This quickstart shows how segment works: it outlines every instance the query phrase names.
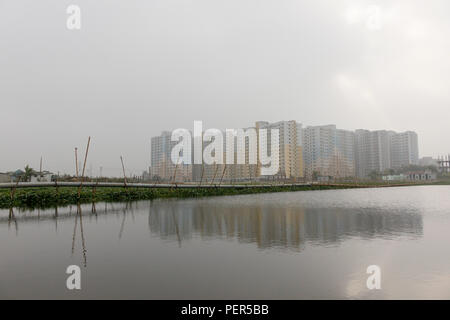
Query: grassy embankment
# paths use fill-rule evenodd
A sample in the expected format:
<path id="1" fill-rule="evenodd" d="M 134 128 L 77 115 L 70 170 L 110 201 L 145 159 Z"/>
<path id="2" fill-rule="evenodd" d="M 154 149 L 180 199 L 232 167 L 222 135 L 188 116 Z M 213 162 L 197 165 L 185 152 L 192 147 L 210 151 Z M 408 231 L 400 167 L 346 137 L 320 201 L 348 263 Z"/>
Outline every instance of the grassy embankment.
<path id="1" fill-rule="evenodd" d="M 83 187 L 79 200 L 76 187 L 61 187 L 57 189 L 53 187 L 22 189 L 17 189 L 14 196 L 14 200 L 11 202 L 10 190 L 6 189 L 0 190 L 0 208 L 20 207 L 25 208 L 44 208 L 58 206 L 62 206 L 79 203 L 103 202 L 117 202 L 143 200 L 149 200 L 159 198 L 190 198 L 211 196 L 232 195 L 251 194 L 275 192 L 318 190 L 349 188 L 351 186 L 337 186 L 316 185 L 312 186 L 279 186 L 254 188 L 197 188 L 193 189 L 179 188 L 155 188 L 151 189 L 137 188 L 97 188 L 95 195 L 91 187 Z"/>
<path id="2" fill-rule="evenodd" d="M 118 202 L 142 200 L 149 200 L 159 198 L 191 198 L 211 196 L 234 195 L 298 191 L 342 189 L 399 186 L 392 184 L 368 183 L 366 184 L 343 184 L 321 185 L 299 186 L 290 186 L 276 185 L 269 187 L 229 188 L 175 188 L 154 188 L 150 189 L 140 188 L 97 188 L 94 194 L 92 187 L 83 187 L 79 200 L 76 187 L 60 187 L 57 189 L 54 187 L 17 189 L 11 202 L 10 189 L 0 189 L 0 208 L 20 207 L 21 208 L 47 208 L 57 206 L 63 206 L 80 203 L 105 202 Z M 450 184 L 447 182 L 437 182 L 431 184 Z M 416 184 L 405 184 L 408 185 L 418 185 Z"/>

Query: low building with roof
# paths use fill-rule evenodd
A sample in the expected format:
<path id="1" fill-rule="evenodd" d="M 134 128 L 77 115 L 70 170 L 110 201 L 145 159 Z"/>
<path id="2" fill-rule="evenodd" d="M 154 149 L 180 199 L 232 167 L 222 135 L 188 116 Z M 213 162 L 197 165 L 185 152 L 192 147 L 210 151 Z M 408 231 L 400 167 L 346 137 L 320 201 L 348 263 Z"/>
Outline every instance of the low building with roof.
<path id="1" fill-rule="evenodd" d="M 1 173 L 0 171 L 0 183 L 6 183 L 11 182 L 11 176 L 7 173 Z"/>

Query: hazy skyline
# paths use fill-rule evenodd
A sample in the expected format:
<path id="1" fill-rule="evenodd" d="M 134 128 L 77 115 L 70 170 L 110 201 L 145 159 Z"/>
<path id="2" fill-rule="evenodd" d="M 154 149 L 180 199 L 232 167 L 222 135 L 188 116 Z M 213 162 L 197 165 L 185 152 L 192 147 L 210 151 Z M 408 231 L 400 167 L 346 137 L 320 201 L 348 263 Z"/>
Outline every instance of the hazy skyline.
<path id="1" fill-rule="evenodd" d="M 229 0 L 90 1 L 84 0 L 59 1 L 1 0 L 0 5 L 0 145 L 0 173 L 29 165 L 37 169 L 42 155 L 45 169 L 74 173 L 74 146 L 83 153 L 89 134 L 92 140 L 88 164 L 96 174 L 102 165 L 104 175 L 121 175 L 120 158 L 122 154 L 128 171 L 137 174 L 150 166 L 150 138 L 164 131 L 182 127 L 192 129 L 194 120 L 202 120 L 205 128 L 236 128 L 252 126 L 257 121 L 297 120 L 305 126 L 334 124 L 343 129 L 414 131 L 418 132 L 420 156 L 436 156 L 450 153 L 450 126 L 450 59 L 450 2 L 442 0 L 422 1 L 402 0 L 398 1 L 324 0 L 305 1 Z M 66 8 L 72 3 L 81 7 L 81 30 L 69 31 L 66 27 Z"/>

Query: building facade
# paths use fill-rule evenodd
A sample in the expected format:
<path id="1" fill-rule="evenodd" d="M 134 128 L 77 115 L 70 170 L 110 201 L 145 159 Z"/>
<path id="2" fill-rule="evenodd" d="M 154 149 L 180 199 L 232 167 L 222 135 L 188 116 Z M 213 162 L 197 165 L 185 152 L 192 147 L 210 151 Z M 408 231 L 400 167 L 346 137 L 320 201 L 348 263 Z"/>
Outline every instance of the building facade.
<path id="1" fill-rule="evenodd" d="M 411 131 L 400 133 L 392 131 L 380 130 L 376 131 L 360 130 L 356 130 L 355 134 L 356 166 L 356 173 L 359 178 L 367 178 L 373 172 L 381 173 L 389 169 L 398 169 L 410 165 L 419 165 L 418 137 L 416 133 Z"/>
<path id="2" fill-rule="evenodd" d="M 419 163 L 418 141 L 418 137 L 416 133 L 411 131 L 400 133 L 395 133 L 391 135 L 391 153 L 391 168 L 396 169 L 410 165 L 418 165 Z"/>
<path id="3" fill-rule="evenodd" d="M 9 174 L 5 173 L 0 173 L 0 183 L 6 183 L 11 182 L 11 178 Z"/>
<path id="4" fill-rule="evenodd" d="M 355 131 L 355 151 L 356 175 L 360 178 L 366 178 L 373 172 L 382 172 L 391 168 L 391 136 L 395 133 L 393 132 L 384 130 L 372 131 L 359 129 Z"/>
<path id="5" fill-rule="evenodd" d="M 355 176 L 355 134 L 351 131 L 337 129 L 335 125 L 326 125 L 324 126 L 309 126 L 303 130 L 304 143 L 303 148 L 303 154 L 305 165 L 305 177 L 310 180 L 317 177 L 346 178 Z"/>
<path id="6" fill-rule="evenodd" d="M 163 181 L 182 182 L 192 180 L 192 165 L 182 164 L 176 165 L 171 159 L 171 153 L 172 149 L 177 143 L 176 141 L 172 142 L 171 139 L 171 132 L 167 131 L 163 131 L 161 135 L 151 138 L 151 157 L 150 176 L 154 179 Z"/>
<path id="7" fill-rule="evenodd" d="M 304 178 L 303 153 L 302 124 L 292 120 L 290 121 L 282 121 L 274 123 L 271 123 L 263 121 L 256 122 L 256 129 L 258 137 L 258 160 L 260 154 L 262 145 L 267 145 L 267 150 L 272 150 L 271 141 L 271 129 L 279 129 L 279 148 L 278 152 L 279 172 L 273 177 L 281 179 L 289 179 L 298 180 Z M 267 129 L 267 136 L 263 135 L 260 140 L 259 129 Z M 258 167 L 258 175 L 261 176 L 261 171 Z"/>

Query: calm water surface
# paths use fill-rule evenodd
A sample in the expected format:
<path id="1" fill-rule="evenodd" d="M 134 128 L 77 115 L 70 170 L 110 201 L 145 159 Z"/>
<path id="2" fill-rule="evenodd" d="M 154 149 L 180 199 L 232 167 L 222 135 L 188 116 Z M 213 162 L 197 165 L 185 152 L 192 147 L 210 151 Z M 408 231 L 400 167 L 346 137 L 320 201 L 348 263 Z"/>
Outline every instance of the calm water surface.
<path id="1" fill-rule="evenodd" d="M 78 216 L 76 206 L 49 210 L 14 211 L 11 218 L 8 210 L 0 210 L 0 298 L 56 298 L 60 299 L 101 298 L 174 299 L 353 299 L 425 298 L 450 299 L 450 186 L 426 186 L 380 189 L 316 191 L 191 199 L 156 200 L 125 204 L 97 204 L 93 214 L 91 205 L 82 206 L 82 217 Z M 82 269 L 82 291 L 66 290 L 66 267 L 75 264 Z M 366 268 L 374 264 L 380 266 L 382 271 L 381 290 L 368 290 Z"/>

